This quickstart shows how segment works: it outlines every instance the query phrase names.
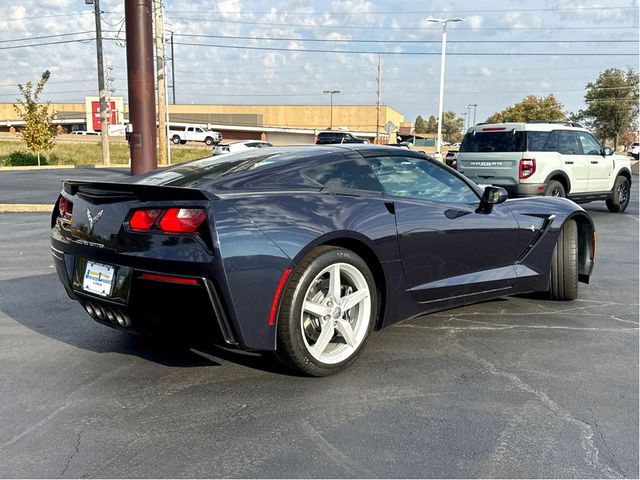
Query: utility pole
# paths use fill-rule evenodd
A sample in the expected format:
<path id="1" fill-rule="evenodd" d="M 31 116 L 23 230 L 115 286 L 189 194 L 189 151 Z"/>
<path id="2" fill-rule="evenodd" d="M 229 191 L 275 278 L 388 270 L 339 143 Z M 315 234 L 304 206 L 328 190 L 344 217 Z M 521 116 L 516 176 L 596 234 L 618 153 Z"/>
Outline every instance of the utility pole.
<path id="1" fill-rule="evenodd" d="M 101 143 L 103 162 L 106 166 L 110 165 L 110 154 L 108 133 L 109 119 L 107 112 L 107 91 L 105 87 L 104 66 L 102 44 L 101 17 L 100 4 L 100 0 L 93 0 L 96 32 L 97 67 L 98 73 L 98 82 L 100 105 L 101 133 Z"/>
<path id="2" fill-rule="evenodd" d="M 175 106 L 176 102 L 175 79 L 175 64 L 174 41 L 174 32 L 171 32 L 170 42 L 171 44 L 171 62 L 172 84 L 172 102 Z"/>
<path id="3" fill-rule="evenodd" d="M 166 73 L 164 51 L 164 33 L 162 5 L 160 0 L 153 0 L 154 4 L 156 66 L 157 72 L 157 102 L 158 124 L 159 154 L 159 165 L 168 165 L 168 158 L 167 149 L 168 145 L 166 116 L 167 117 L 166 93 L 165 82 Z"/>
<path id="4" fill-rule="evenodd" d="M 376 113 L 377 115 L 376 120 L 376 124 L 375 143 L 378 144 L 379 142 L 380 117 L 381 103 L 381 56 L 380 52 L 378 56 L 377 77 L 377 104 Z"/>
<path id="5" fill-rule="evenodd" d="M 127 52 L 128 89 L 130 124 L 133 128 L 129 138 L 131 161 L 131 174 L 136 175 L 157 169 L 156 121 L 153 55 L 153 34 L 152 30 L 153 16 L 153 7 L 152 0 L 125 0 L 125 24 L 127 35 L 126 53 Z"/>

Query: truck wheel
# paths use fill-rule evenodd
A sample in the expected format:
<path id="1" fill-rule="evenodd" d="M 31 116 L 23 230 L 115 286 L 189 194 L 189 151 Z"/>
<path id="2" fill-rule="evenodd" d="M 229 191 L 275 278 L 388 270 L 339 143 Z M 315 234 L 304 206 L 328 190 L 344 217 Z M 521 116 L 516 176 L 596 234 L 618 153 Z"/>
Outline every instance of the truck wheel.
<path id="1" fill-rule="evenodd" d="M 208 146 L 212 146 L 214 142 L 213 138 L 209 137 L 206 137 L 205 140 L 205 144 Z"/>
<path id="2" fill-rule="evenodd" d="M 553 180 L 549 182 L 545 191 L 545 196 L 566 197 L 566 193 L 563 185 L 559 181 Z"/>
<path id="3" fill-rule="evenodd" d="M 172 138 L 172 142 L 177 145 L 178 144 L 180 144 L 181 140 L 179 136 L 178 135 L 174 135 Z"/>
<path id="4" fill-rule="evenodd" d="M 180 143 L 182 145 L 186 144 L 188 142 L 185 140 L 181 140 Z"/>
<path id="5" fill-rule="evenodd" d="M 576 299 L 578 294 L 578 236 L 577 225 L 575 221 L 570 218 L 563 226 L 559 234 L 551 259 L 549 297 L 553 300 L 563 300 L 568 301 Z"/>
<path id="6" fill-rule="evenodd" d="M 628 179 L 621 175 L 617 177 L 612 190 L 610 198 L 606 200 L 606 204 L 610 212 L 624 212 L 628 205 L 630 200 L 630 184 Z"/>

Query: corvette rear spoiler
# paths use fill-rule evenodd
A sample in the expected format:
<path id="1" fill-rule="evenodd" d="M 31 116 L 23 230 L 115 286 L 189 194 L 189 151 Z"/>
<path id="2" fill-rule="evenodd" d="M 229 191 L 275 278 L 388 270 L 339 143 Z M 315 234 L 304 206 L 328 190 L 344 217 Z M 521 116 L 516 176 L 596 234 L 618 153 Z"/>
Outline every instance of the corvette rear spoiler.
<path id="1" fill-rule="evenodd" d="M 68 180 L 63 182 L 63 189 L 66 193 L 77 196 L 95 203 L 108 202 L 116 200 L 122 201 L 131 200 L 210 200 L 217 198 L 211 194 L 206 194 L 202 191 L 197 189 L 140 184 L 128 183 L 82 181 Z"/>

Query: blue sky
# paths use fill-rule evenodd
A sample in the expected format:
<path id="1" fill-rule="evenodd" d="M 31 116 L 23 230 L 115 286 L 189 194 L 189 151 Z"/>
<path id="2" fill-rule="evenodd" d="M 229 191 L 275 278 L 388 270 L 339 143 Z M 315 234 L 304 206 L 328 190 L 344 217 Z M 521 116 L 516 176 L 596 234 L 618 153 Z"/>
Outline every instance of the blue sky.
<path id="1" fill-rule="evenodd" d="M 467 104 L 477 104 L 477 122 L 527 96 L 555 94 L 568 112 L 583 108 L 584 85 L 608 67 L 638 68 L 638 4 L 636 0 L 567 0 L 455 1 L 447 3 L 432 1 L 417 2 L 350 0 L 224 0 L 216 2 L 197 0 L 165 0 L 167 27 L 174 32 L 177 102 L 224 104 L 320 104 L 329 102 L 323 90 L 341 90 L 334 98 L 336 104 L 375 104 L 378 52 L 382 53 L 382 101 L 403 113 L 408 120 L 437 113 L 441 27 L 426 21 L 434 17 L 460 17 L 466 21 L 449 26 L 444 109 L 460 114 L 467 111 Z M 92 8 L 77 0 L 50 0 L 45 3 L 28 0 L 18 3 L 0 2 L 0 102 L 14 101 L 18 83 L 37 79 L 44 68 L 53 71 L 45 100 L 79 102 L 97 91 L 94 42 L 76 40 L 92 38 L 94 28 Z M 104 45 L 112 70 L 114 94 L 126 96 L 126 57 L 121 41 L 107 40 Z M 104 37 L 125 39 L 122 1 L 102 0 Z M 24 48 L 25 43 L 70 42 Z M 245 38 L 208 38 L 183 35 L 202 35 Z M 22 39 L 50 35 L 65 35 L 31 40 Z M 330 52 L 305 52 L 301 50 L 326 50 Z"/>

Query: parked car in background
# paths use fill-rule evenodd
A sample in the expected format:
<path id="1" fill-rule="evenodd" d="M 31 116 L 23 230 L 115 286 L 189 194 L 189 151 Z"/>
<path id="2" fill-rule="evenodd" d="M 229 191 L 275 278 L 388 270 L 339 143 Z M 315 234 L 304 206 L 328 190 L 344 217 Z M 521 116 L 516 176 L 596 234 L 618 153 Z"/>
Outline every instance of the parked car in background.
<path id="1" fill-rule="evenodd" d="M 213 147 L 212 152 L 214 156 L 225 154 L 237 153 L 248 150 L 257 148 L 261 148 L 272 147 L 273 145 L 269 143 L 264 141 L 250 140 L 242 140 L 223 144 L 219 144 Z"/>
<path id="2" fill-rule="evenodd" d="M 611 149 L 603 147 L 591 133 L 580 125 L 571 122 L 545 123 L 521 123 L 480 124 L 470 128 L 465 135 L 457 159 L 459 171 L 478 184 L 491 184 L 505 188 L 511 196 L 528 196 L 539 195 L 567 197 L 579 203 L 605 199 L 608 208 L 612 213 L 625 211 L 630 199 L 632 176 L 628 157 L 613 154 Z"/>
<path id="3" fill-rule="evenodd" d="M 70 133 L 73 135 L 93 135 L 95 136 L 100 135 L 100 132 L 90 131 L 92 132 L 85 130 L 75 130 Z"/>
<path id="4" fill-rule="evenodd" d="M 634 159 L 639 160 L 640 158 L 640 143 L 636 142 L 632 144 L 628 147 L 627 153 L 628 155 L 633 157 Z"/>
<path id="5" fill-rule="evenodd" d="M 184 144 L 188 141 L 202 142 L 210 146 L 219 144 L 222 140 L 222 134 L 219 132 L 211 130 L 203 126 L 190 126 L 179 129 L 169 129 L 169 136 L 174 144 Z"/>
<path id="6" fill-rule="evenodd" d="M 352 134 L 348 132 L 340 131 L 323 131 L 318 133 L 315 140 L 315 144 L 333 144 L 356 143 L 369 143 L 367 140 L 357 137 Z"/>

